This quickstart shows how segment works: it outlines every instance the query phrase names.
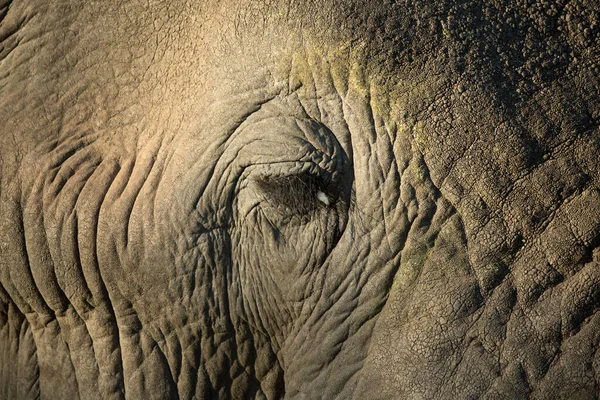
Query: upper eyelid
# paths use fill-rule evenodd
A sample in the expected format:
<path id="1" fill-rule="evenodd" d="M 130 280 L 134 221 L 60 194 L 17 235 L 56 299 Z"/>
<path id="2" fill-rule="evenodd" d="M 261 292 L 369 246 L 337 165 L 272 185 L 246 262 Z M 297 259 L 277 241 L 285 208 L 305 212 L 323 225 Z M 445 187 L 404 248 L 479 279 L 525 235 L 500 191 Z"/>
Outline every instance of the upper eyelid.
<path id="1" fill-rule="evenodd" d="M 246 175 L 245 179 L 262 180 L 270 179 L 287 178 L 305 176 L 312 176 L 318 181 L 322 181 L 323 183 L 334 182 L 338 174 L 338 171 L 331 171 L 327 168 L 322 166 L 315 162 L 311 161 L 286 161 L 282 162 L 255 164 L 246 168 L 257 171 L 249 171 Z"/>
<path id="2" fill-rule="evenodd" d="M 272 181 L 275 185 L 279 180 L 284 185 L 292 186 L 294 184 L 304 185 L 308 188 L 310 184 L 315 184 L 314 190 L 324 192 L 329 197 L 337 198 L 337 193 L 340 189 L 335 181 L 331 179 L 331 174 L 325 176 L 321 174 L 322 170 L 317 170 L 315 174 L 311 171 L 303 171 L 295 174 L 277 175 L 279 176 L 265 175 L 255 178 L 256 182 L 268 184 L 268 181 Z"/>

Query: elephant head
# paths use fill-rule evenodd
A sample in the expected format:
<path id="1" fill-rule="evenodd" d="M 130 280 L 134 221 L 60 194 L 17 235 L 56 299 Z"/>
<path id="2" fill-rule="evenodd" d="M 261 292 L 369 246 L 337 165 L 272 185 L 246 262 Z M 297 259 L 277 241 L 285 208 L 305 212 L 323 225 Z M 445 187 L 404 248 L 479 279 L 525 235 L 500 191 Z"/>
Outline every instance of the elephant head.
<path id="1" fill-rule="evenodd" d="M 283 398 L 398 399 L 594 398 L 598 395 L 600 326 L 600 185 L 599 7 L 593 0 L 515 1 L 404 0 L 365 4 L 351 0 L 339 2 L 185 1 L 137 3 L 5 0 L 0 11 L 0 398 Z"/>

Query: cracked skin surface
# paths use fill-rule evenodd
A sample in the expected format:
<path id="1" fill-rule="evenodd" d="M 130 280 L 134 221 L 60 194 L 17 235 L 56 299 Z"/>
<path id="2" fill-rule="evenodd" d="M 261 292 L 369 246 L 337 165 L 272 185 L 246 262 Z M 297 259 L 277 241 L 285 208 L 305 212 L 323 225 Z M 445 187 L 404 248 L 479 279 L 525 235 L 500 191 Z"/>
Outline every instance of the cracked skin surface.
<path id="1" fill-rule="evenodd" d="M 600 8 L 595 1 L 401 1 L 372 4 L 344 2 L 91 2 L 2 0 L 0 4 L 0 298 L 0 399 L 178 398 L 503 399 L 595 399 L 599 394 L 600 290 L 600 152 Z"/>

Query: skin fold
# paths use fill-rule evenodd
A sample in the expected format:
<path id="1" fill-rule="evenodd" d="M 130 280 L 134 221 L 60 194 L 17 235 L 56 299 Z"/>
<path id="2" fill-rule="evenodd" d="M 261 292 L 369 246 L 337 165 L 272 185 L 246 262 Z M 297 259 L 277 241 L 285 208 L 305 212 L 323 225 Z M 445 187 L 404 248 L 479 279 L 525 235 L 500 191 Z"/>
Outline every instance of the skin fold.
<path id="1" fill-rule="evenodd" d="M 0 0 L 0 399 L 190 398 L 209 399 L 595 399 L 600 391 L 600 265 L 600 139 L 600 7 L 593 0 L 322 2 L 205 1 L 137 2 Z"/>

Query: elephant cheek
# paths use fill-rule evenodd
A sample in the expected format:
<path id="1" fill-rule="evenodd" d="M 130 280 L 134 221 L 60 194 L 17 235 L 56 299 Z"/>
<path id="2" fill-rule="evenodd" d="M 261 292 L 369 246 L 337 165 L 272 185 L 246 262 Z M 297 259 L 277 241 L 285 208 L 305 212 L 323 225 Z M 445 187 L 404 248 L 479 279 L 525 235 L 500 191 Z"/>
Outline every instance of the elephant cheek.
<path id="1" fill-rule="evenodd" d="M 431 398 L 442 390 L 461 361 L 463 354 L 455 349 L 461 348 L 473 316 L 481 305 L 483 300 L 469 264 L 466 243 L 459 217 L 454 214 L 442 228 L 433 245 L 424 255 L 419 251 L 404 250 L 400 268 L 391 290 L 389 298 L 377 322 L 361 378 L 358 385 L 357 398 Z M 492 365 L 483 363 L 474 367 L 481 368 L 480 374 L 474 374 L 473 379 L 485 379 Z M 418 274 L 412 276 L 411 268 L 420 270 Z"/>
<path id="2" fill-rule="evenodd" d="M 312 286 L 310 282 L 317 275 L 332 247 L 335 246 L 338 227 L 333 220 L 329 224 L 326 218 L 317 222 L 287 226 L 279 229 L 259 216 L 251 216 L 232 233 L 232 267 L 235 275 L 239 277 L 240 292 L 243 299 L 241 313 L 246 315 L 251 325 L 258 328 L 262 333 L 266 333 L 277 342 L 277 338 L 282 337 L 284 326 L 290 324 L 294 317 L 294 306 L 308 297 Z M 255 218 L 252 223 L 248 221 Z"/>

